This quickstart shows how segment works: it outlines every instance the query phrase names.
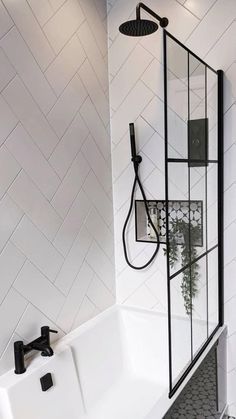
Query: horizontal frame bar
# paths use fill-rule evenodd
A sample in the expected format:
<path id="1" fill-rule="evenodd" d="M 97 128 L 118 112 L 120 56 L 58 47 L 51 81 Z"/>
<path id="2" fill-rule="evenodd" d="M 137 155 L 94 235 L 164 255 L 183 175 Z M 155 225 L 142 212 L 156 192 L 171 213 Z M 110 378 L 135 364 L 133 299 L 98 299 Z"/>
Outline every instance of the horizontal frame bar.
<path id="1" fill-rule="evenodd" d="M 168 163 L 201 163 L 207 165 L 209 163 L 214 163 L 218 164 L 218 160 L 207 160 L 191 159 L 185 159 L 173 158 L 169 158 L 167 159 Z"/>
<path id="2" fill-rule="evenodd" d="M 217 248 L 218 248 L 218 244 L 209 249 L 207 251 L 200 255 L 195 259 L 185 266 L 183 267 L 172 275 L 170 275 L 170 280 L 174 279 L 174 278 L 184 271 L 189 268 L 194 264 L 207 255 Z"/>

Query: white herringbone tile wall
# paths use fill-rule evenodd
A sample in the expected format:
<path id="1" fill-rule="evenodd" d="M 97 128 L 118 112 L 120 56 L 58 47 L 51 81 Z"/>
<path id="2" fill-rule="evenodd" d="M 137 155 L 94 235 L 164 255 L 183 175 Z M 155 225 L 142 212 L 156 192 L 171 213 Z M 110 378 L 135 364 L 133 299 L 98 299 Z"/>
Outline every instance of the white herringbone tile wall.
<path id="1" fill-rule="evenodd" d="M 139 152 L 143 157 L 141 168 L 141 175 L 147 195 L 151 199 L 155 198 L 164 199 L 163 93 L 162 38 L 161 30 L 150 36 L 142 38 L 128 38 L 118 33 L 118 27 L 124 21 L 135 17 L 136 0 L 108 0 L 109 71 L 110 83 L 111 128 L 112 150 L 115 239 L 117 300 L 121 303 L 139 306 L 163 311 L 167 310 L 165 258 L 161 249 L 156 261 L 149 269 L 139 272 L 131 270 L 126 264 L 123 255 L 121 235 L 122 228 L 128 208 L 133 178 L 133 170 L 130 161 L 130 151 L 128 129 L 129 122 L 135 122 Z M 236 337 L 236 318 L 235 314 L 236 292 L 236 248 L 231 244 L 236 232 L 236 217 L 235 213 L 236 193 L 236 122 L 236 43 L 236 0 L 146 0 L 145 3 L 159 14 L 168 17 L 170 22 L 168 30 L 213 67 L 217 69 L 223 69 L 225 73 L 225 94 L 224 101 L 225 123 L 225 300 L 226 322 L 229 328 L 228 339 L 228 372 L 229 384 L 228 399 L 231 414 L 236 416 L 236 366 L 235 359 Z M 153 250 L 153 245 L 134 242 L 134 225 L 131 221 L 129 228 L 129 247 L 132 260 L 138 265 L 147 260 Z M 175 307 L 182 306 L 180 292 L 173 287 Z"/>
<path id="2" fill-rule="evenodd" d="M 0 249 L 0 374 L 13 366 L 13 341 L 20 339 L 28 341 L 38 336 L 42 325 L 49 325 L 58 330 L 62 335 L 113 304 L 115 300 L 115 289 L 111 161 L 109 129 L 109 108 L 107 58 L 107 21 L 106 0 L 0 0 Z"/>

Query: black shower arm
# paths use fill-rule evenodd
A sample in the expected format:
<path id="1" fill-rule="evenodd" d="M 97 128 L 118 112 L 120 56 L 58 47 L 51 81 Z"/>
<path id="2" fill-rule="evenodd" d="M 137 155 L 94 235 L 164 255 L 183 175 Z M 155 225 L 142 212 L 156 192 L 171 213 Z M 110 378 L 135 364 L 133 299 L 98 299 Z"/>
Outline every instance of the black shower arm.
<path id="1" fill-rule="evenodd" d="M 138 3 L 138 4 L 136 8 L 136 17 L 139 21 L 141 18 L 141 8 L 151 15 L 152 16 L 159 21 L 163 20 L 162 19 L 161 17 L 154 12 L 147 6 L 143 3 L 142 2 Z"/>

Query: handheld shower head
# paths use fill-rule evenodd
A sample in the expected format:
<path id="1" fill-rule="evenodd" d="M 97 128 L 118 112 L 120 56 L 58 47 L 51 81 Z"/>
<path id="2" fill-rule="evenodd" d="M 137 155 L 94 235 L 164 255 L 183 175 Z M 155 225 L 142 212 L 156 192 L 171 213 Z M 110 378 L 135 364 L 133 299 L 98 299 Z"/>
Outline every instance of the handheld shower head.
<path id="1" fill-rule="evenodd" d="M 162 18 L 154 12 L 148 7 L 142 3 L 139 3 L 136 8 L 136 19 L 127 21 L 121 24 L 119 28 L 120 32 L 125 35 L 134 37 L 150 35 L 158 30 L 158 24 L 151 20 L 145 19 L 141 19 L 141 11 L 140 13 L 141 8 L 147 12 L 152 16 L 159 21 L 161 27 L 166 27 L 170 21 L 165 17 Z"/>

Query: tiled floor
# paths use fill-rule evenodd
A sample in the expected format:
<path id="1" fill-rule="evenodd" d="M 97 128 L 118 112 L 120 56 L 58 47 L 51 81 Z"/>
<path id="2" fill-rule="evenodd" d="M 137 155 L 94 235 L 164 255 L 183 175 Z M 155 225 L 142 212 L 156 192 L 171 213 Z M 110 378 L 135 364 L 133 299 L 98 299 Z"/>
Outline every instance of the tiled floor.
<path id="1" fill-rule="evenodd" d="M 217 391 L 216 368 L 216 354 L 214 349 L 206 358 L 203 362 L 179 397 L 170 410 L 166 415 L 164 419 L 218 419 L 222 416 L 217 410 Z"/>

